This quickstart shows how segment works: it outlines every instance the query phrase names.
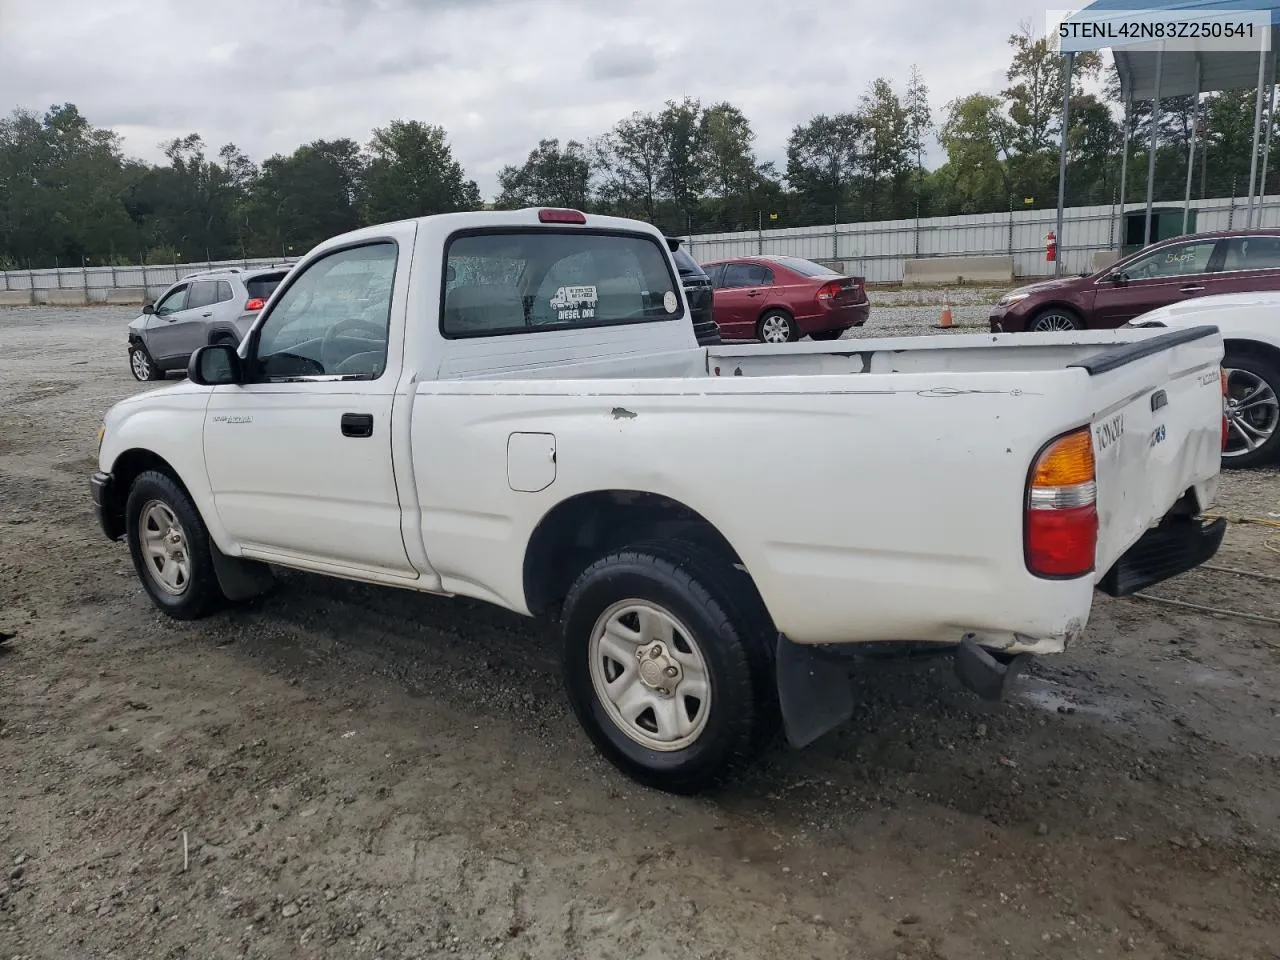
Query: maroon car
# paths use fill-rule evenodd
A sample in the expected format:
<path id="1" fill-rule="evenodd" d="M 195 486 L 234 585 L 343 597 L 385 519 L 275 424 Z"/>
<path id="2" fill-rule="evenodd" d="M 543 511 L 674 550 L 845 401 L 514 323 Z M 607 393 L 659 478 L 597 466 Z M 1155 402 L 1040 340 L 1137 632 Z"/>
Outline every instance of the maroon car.
<path id="1" fill-rule="evenodd" d="M 997 302 L 989 317 L 992 332 L 1034 332 L 1115 328 L 1152 309 L 1186 299 L 1212 294 L 1280 289 L 1280 230 L 1242 230 L 1183 236 L 1153 244 L 1093 275 L 1064 277 L 1027 285 L 1008 293 Z"/>
<path id="2" fill-rule="evenodd" d="M 846 276 L 813 261 L 787 256 L 751 256 L 702 264 L 714 287 L 714 317 L 724 339 L 755 339 L 770 343 L 794 341 L 807 334 L 816 340 L 835 340 L 848 328 L 866 324 L 870 308 L 863 278 Z"/>

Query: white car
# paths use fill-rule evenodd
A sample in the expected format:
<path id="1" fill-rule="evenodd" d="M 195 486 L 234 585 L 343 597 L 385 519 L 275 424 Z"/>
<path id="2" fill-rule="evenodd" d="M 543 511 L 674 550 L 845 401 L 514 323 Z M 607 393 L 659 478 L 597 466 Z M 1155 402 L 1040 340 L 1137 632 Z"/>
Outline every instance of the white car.
<path id="1" fill-rule="evenodd" d="M 1215 554 L 1226 525 L 1199 517 L 1214 499 L 1222 441 L 1221 339 L 1215 329 L 919 337 L 832 343 L 698 347 L 669 245 L 654 227 L 636 220 L 535 209 L 441 215 L 365 228 L 321 243 L 290 271 L 240 345 L 206 345 L 191 357 L 188 380 L 123 400 L 105 415 L 92 491 L 103 532 L 126 543 L 151 601 L 173 618 L 190 619 L 268 588 L 271 564 L 436 594 L 461 595 L 560 621 L 566 692 L 585 730 L 611 762 L 643 782 L 687 792 L 720 780 L 756 753 L 779 719 L 792 745 L 805 744 L 852 714 L 852 695 L 840 657 L 866 644 L 925 643 L 954 650 L 960 679 L 985 696 L 1002 693 L 1018 656 L 1059 653 L 1084 633 L 1096 588 L 1120 596 L 1191 568 Z M 561 288 L 589 289 L 591 307 L 560 319 Z"/>
<path id="2" fill-rule="evenodd" d="M 1206 296 L 1157 308 L 1130 321 L 1127 327 L 1159 327 L 1185 329 L 1205 325 L 1217 325 L 1223 337 L 1226 409 L 1229 431 L 1222 455 L 1225 467 L 1250 467 L 1274 462 L 1280 458 L 1280 291 L 1257 291 Z"/>

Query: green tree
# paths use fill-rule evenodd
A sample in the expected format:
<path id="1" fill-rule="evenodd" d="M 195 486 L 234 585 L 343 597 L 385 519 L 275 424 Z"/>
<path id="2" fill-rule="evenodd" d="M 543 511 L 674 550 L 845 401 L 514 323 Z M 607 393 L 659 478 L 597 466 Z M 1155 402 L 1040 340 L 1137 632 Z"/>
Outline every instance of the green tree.
<path id="1" fill-rule="evenodd" d="M 1007 202 L 1011 188 L 1006 162 L 1012 152 L 1013 128 L 1002 112 L 999 99 L 985 94 L 972 94 L 952 101 L 945 106 L 946 117 L 939 131 L 939 139 L 947 153 L 947 163 L 937 174 L 936 182 L 945 200 L 948 213 L 975 213 L 1001 209 Z"/>
<path id="2" fill-rule="evenodd" d="M 861 214 L 866 219 L 892 218 L 905 212 L 901 204 L 901 193 L 914 163 L 910 115 L 886 78 L 876 78 L 861 99 L 859 114 L 865 131 L 865 146 L 859 165 L 863 184 Z"/>
<path id="3" fill-rule="evenodd" d="M 592 160 L 584 145 L 572 139 L 562 148 L 558 139 L 542 139 L 521 166 L 506 165 L 498 174 L 500 192 L 495 204 L 500 209 L 516 209 L 532 206 L 557 206 L 585 210 L 591 203 Z"/>
<path id="4" fill-rule="evenodd" d="M 697 206 L 704 192 L 705 176 L 703 162 L 705 151 L 702 136 L 702 110 L 699 100 L 686 98 L 680 102 L 669 101 L 657 117 L 657 126 L 662 152 L 658 182 L 659 191 L 672 208 L 672 214 L 685 222 Z"/>
<path id="5" fill-rule="evenodd" d="M 478 209 L 482 205 L 476 182 L 467 178 L 461 164 L 455 159 L 443 127 L 412 121 L 395 120 L 384 128 L 376 128 L 368 145 L 369 161 L 366 173 L 367 195 L 363 219 L 370 224 L 441 213 Z"/>
<path id="6" fill-rule="evenodd" d="M 786 178 L 801 203 L 814 211 L 832 211 L 846 201 L 846 193 L 857 177 L 862 153 L 862 144 L 866 131 L 864 120 L 852 112 L 830 116 L 823 114 L 795 127 L 788 140 Z"/>
<path id="7" fill-rule="evenodd" d="M 246 212 L 253 247 L 260 252 L 286 252 L 290 246 L 297 251 L 308 249 L 327 238 L 356 228 L 359 224 L 359 211 L 364 199 L 364 178 L 365 160 L 357 143 L 349 138 L 330 141 L 317 140 L 300 147 L 289 156 L 275 155 L 263 162 L 261 175 L 253 186 Z"/>
<path id="8" fill-rule="evenodd" d="M 665 158 L 665 152 L 661 124 L 656 116 L 636 111 L 619 122 L 595 143 L 594 152 L 603 177 L 602 197 L 616 212 L 636 215 L 652 221 L 656 215 Z"/>

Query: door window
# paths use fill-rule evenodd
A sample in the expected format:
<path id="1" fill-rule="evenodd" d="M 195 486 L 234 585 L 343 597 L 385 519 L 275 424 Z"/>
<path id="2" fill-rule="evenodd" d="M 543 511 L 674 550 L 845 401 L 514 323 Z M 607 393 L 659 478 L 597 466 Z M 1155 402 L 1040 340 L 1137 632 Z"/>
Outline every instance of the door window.
<path id="1" fill-rule="evenodd" d="M 185 284 L 168 292 L 157 304 L 154 313 L 159 316 L 165 316 L 186 309 L 188 286 Z"/>
<path id="2" fill-rule="evenodd" d="M 1121 269 L 1130 280 L 1167 278 L 1209 272 L 1209 263 L 1217 243 L 1216 239 L 1175 245 L 1158 250 L 1136 259 Z"/>
<path id="3" fill-rule="evenodd" d="M 1228 239 L 1223 270 L 1228 271 L 1263 270 L 1280 269 L 1280 237 L 1266 236 L 1245 236 Z"/>
<path id="4" fill-rule="evenodd" d="M 726 267 L 723 286 L 731 288 L 757 287 L 772 284 L 772 272 L 759 264 L 739 263 L 732 263 Z"/>
<path id="5" fill-rule="evenodd" d="M 196 281 L 191 286 L 186 309 L 193 309 L 212 305 L 217 302 L 217 283 L 213 281 Z"/>
<path id="6" fill-rule="evenodd" d="M 226 281 L 217 281 L 217 297 L 216 302 L 220 303 L 229 301 L 233 299 L 233 291 L 230 283 Z"/>
<path id="7" fill-rule="evenodd" d="M 387 241 L 332 252 L 310 264 L 283 293 L 261 325 L 254 353 L 259 377 L 268 380 L 285 380 L 311 376 L 342 376 L 357 379 L 377 379 L 385 369 L 393 282 L 397 256 L 397 244 Z"/>
<path id="8" fill-rule="evenodd" d="M 723 285 L 723 281 L 725 270 L 725 264 L 718 264 L 707 268 L 706 272 L 711 281 L 714 288 L 721 288 Z"/>

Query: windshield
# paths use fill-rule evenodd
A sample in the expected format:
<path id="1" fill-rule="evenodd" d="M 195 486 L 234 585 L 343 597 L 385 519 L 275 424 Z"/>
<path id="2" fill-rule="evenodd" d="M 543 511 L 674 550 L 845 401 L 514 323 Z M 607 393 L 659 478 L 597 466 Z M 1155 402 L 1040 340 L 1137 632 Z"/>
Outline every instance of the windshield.
<path id="1" fill-rule="evenodd" d="M 446 256 L 446 279 L 441 328 L 446 337 L 465 337 L 537 332 L 542 330 L 668 320 L 679 315 L 682 302 L 670 269 L 666 249 L 649 237 L 601 232 L 539 230 L 507 233 L 461 234 L 450 240 Z"/>
<path id="2" fill-rule="evenodd" d="M 783 267 L 793 272 L 807 277 L 840 276 L 838 272 L 813 261 L 799 258 L 787 257 L 777 257 L 773 260 Z"/>

